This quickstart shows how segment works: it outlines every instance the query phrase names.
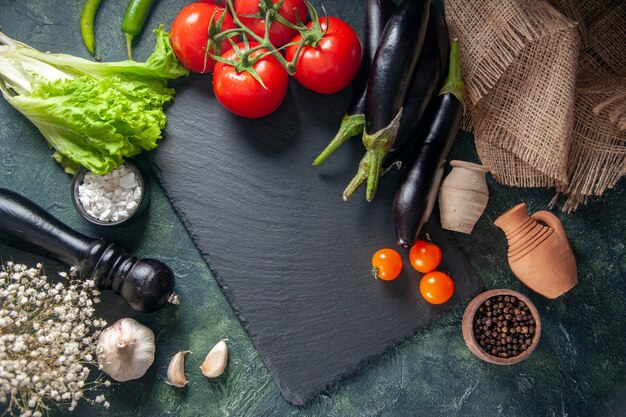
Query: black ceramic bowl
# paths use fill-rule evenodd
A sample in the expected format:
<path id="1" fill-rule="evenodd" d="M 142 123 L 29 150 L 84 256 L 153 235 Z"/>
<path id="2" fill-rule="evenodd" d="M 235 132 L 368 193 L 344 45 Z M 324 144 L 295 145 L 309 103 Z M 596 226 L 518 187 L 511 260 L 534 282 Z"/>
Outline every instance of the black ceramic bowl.
<path id="1" fill-rule="evenodd" d="M 124 165 L 135 174 L 135 177 L 141 189 L 141 195 L 137 206 L 126 218 L 115 221 L 102 221 L 90 215 L 83 206 L 79 199 L 79 192 L 78 188 L 83 182 L 84 177 L 88 170 L 83 167 L 79 168 L 72 181 L 71 187 L 72 201 L 75 208 L 86 220 L 95 225 L 109 227 L 127 225 L 136 220 L 145 210 L 149 202 L 149 191 L 147 187 L 148 182 L 144 180 L 144 177 L 136 165 L 126 160 Z"/>

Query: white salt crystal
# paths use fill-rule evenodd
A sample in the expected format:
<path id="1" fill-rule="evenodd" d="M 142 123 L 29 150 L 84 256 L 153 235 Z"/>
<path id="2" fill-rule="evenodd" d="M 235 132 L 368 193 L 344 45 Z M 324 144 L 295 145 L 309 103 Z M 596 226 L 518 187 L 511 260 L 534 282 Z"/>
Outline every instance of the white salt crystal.
<path id="1" fill-rule="evenodd" d="M 95 175 L 90 172 L 86 173 L 83 179 L 83 183 L 78 186 L 78 200 L 85 209 L 88 215 L 102 221 L 116 221 L 125 219 L 138 207 L 142 194 L 142 190 L 138 183 L 136 176 L 129 168 L 123 166 L 104 176 L 99 176 Z"/>
<path id="2" fill-rule="evenodd" d="M 119 185 L 124 188 L 127 189 L 136 188 L 137 184 L 134 173 L 130 173 L 119 178 Z"/>
<path id="3" fill-rule="evenodd" d="M 108 220 L 109 215 L 110 217 L 111 211 L 109 209 L 105 209 L 100 215 L 100 219 L 103 220 Z"/>

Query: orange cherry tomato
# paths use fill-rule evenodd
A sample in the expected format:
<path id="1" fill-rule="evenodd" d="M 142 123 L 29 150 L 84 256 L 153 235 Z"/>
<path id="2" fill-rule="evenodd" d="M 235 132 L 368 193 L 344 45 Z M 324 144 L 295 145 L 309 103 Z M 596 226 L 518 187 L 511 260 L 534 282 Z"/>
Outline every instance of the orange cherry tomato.
<path id="1" fill-rule="evenodd" d="M 372 272 L 374 276 L 383 280 L 392 280 L 398 277 L 402 269 L 402 259 L 399 253 L 392 249 L 384 248 L 377 251 L 372 258 Z"/>
<path id="2" fill-rule="evenodd" d="M 444 303 L 450 299 L 454 291 L 454 282 L 447 274 L 438 271 L 434 271 L 424 275 L 420 282 L 420 293 L 425 300 L 432 304 L 440 304 Z"/>
<path id="3" fill-rule="evenodd" d="M 409 256 L 411 264 L 418 272 L 427 273 L 435 270 L 440 263 L 442 258 L 442 251 L 436 244 L 422 240 L 416 242 L 410 249 Z"/>

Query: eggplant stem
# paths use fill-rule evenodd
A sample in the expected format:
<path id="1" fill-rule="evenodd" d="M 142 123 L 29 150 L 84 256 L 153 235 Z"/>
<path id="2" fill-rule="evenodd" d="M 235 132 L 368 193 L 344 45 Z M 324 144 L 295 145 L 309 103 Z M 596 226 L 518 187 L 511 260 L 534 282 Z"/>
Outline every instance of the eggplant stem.
<path id="1" fill-rule="evenodd" d="M 346 188 L 343 193 L 343 200 L 346 201 L 351 198 L 358 188 L 367 180 L 369 172 L 369 159 L 366 154 L 362 159 L 359 164 L 359 168 L 357 174 L 353 178 Z"/>
<path id="2" fill-rule="evenodd" d="M 372 134 L 368 134 L 366 130 L 363 133 L 363 143 L 367 151 L 359 165 L 359 170 L 344 192 L 344 200 L 347 200 L 346 194 L 349 190 L 348 199 L 355 191 L 361 185 L 367 180 L 366 200 L 371 203 L 377 188 L 382 168 L 382 162 L 385 155 L 392 149 L 399 127 L 401 117 L 404 109 L 402 107 L 388 126 Z M 355 184 L 356 188 L 352 188 Z"/>
<path id="3" fill-rule="evenodd" d="M 317 167 L 321 165 L 325 160 L 345 142 L 349 139 L 357 135 L 362 134 L 364 128 L 365 120 L 364 114 L 357 114 L 351 115 L 345 114 L 342 120 L 338 131 L 334 138 L 329 143 L 326 147 L 314 160 L 313 165 Z"/>
<path id="4" fill-rule="evenodd" d="M 366 201 L 371 202 L 374 196 L 377 189 L 381 172 L 384 154 L 379 151 L 373 150 L 375 151 L 367 151 L 366 158 L 369 154 L 370 167 L 368 176 L 367 180 L 366 197 Z"/>
<path id="5" fill-rule="evenodd" d="M 441 90 L 440 90 L 439 95 L 448 93 L 452 94 L 464 105 L 465 93 L 465 85 L 462 78 L 461 67 L 461 61 L 459 41 L 455 38 L 452 42 L 450 51 L 448 75 Z"/>

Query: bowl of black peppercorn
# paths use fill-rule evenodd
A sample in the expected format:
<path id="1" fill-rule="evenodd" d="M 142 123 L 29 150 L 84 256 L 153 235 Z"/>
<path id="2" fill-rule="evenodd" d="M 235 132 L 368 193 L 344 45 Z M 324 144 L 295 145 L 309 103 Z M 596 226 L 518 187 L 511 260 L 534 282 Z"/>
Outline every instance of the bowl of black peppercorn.
<path id="1" fill-rule="evenodd" d="M 469 303 L 464 313 L 462 327 L 464 339 L 469 349 L 479 358 L 488 362 L 500 365 L 509 365 L 520 362 L 528 357 L 538 344 L 541 331 L 541 322 L 537 309 L 527 297 L 516 291 L 505 289 L 496 289 L 481 293 Z"/>

